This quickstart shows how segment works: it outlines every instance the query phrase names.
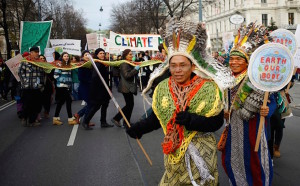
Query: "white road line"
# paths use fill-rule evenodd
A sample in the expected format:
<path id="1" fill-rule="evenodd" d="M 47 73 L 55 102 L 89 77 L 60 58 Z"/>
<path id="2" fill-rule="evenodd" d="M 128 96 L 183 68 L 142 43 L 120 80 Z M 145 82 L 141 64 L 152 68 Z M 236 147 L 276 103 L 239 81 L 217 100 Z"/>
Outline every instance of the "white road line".
<path id="1" fill-rule="evenodd" d="M 9 107 L 10 106 L 14 105 L 16 102 L 17 101 L 13 101 L 9 102 L 0 107 L 0 111 L 1 111 Z"/>
<path id="2" fill-rule="evenodd" d="M 0 109 L 12 103 L 13 102 L 15 102 L 15 100 L 11 100 L 13 101 L 10 101 L 0 106 Z"/>
<path id="3" fill-rule="evenodd" d="M 79 125 L 77 123 L 75 126 L 74 124 L 69 140 L 67 146 L 73 146 L 76 136 L 78 128 Z"/>

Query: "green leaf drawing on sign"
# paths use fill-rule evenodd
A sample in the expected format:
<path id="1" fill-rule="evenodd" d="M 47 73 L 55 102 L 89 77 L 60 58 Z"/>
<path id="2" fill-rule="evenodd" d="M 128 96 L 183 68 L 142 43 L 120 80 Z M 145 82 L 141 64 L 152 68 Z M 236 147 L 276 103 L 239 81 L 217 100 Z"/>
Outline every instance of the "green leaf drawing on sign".
<path id="1" fill-rule="evenodd" d="M 286 67 L 284 67 L 281 71 L 281 73 L 285 73 L 286 69 Z"/>
<path id="2" fill-rule="evenodd" d="M 261 72 L 264 70 L 262 68 L 259 64 L 258 70 Z"/>

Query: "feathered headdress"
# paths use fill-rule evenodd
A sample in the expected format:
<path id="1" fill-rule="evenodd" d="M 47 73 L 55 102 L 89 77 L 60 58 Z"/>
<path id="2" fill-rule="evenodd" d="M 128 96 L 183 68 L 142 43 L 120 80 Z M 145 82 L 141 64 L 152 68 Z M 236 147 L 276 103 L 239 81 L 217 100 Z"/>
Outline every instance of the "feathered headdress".
<path id="1" fill-rule="evenodd" d="M 195 71 L 196 74 L 205 78 L 210 78 L 214 80 L 222 90 L 230 87 L 234 85 L 234 78 L 231 73 L 230 69 L 224 66 L 218 62 L 213 58 L 206 53 L 206 49 L 207 35 L 205 25 L 204 23 L 197 23 L 180 20 L 176 18 L 172 18 L 166 25 L 165 29 L 160 29 L 160 34 L 164 41 L 163 45 L 168 55 L 167 60 L 151 74 L 148 84 L 145 90 L 144 88 L 143 95 L 150 89 L 152 84 L 155 79 L 163 74 L 169 67 L 169 61 L 173 56 L 177 55 L 181 55 L 186 57 L 190 59 L 197 67 Z"/>
<path id="2" fill-rule="evenodd" d="M 250 57 L 253 52 L 260 46 L 271 41 L 272 41 L 272 39 L 269 35 L 268 30 L 264 25 L 256 25 L 256 23 L 252 21 L 249 25 L 245 26 L 246 25 L 241 25 L 235 38 L 233 46 L 230 52 L 230 55 L 235 55 L 240 56 L 246 59 L 247 62 L 249 62 Z"/>

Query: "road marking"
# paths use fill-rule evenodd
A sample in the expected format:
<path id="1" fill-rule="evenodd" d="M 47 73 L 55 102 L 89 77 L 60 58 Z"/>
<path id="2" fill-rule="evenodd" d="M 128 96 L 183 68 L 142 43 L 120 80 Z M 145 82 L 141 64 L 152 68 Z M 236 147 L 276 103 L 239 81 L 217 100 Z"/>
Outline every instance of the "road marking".
<path id="1" fill-rule="evenodd" d="M 79 125 L 77 123 L 75 126 L 74 124 L 69 140 L 67 146 L 73 146 L 76 136 L 78 128 Z"/>
<path id="2" fill-rule="evenodd" d="M 14 101 L 11 101 L 5 104 L 0 107 L 0 111 L 1 111 L 9 107 L 10 106 L 14 105 L 16 102 L 17 101 L 12 100 Z"/>

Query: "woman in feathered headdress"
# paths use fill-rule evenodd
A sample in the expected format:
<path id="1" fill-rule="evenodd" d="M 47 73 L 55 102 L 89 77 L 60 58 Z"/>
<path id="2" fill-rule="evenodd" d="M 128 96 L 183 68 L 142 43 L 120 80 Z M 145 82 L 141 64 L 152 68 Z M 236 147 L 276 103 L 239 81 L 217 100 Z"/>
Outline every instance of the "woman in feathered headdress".
<path id="1" fill-rule="evenodd" d="M 223 109 L 222 94 L 221 90 L 234 84 L 234 79 L 229 69 L 223 66 L 212 58 L 207 55 L 205 50 L 207 37 L 204 25 L 181 21 L 174 18 L 168 22 L 165 30 L 162 30 L 161 34 L 164 39 L 164 47 L 168 55 L 166 61 L 152 73 L 147 87 L 143 93 L 149 89 L 154 80 L 168 70 L 170 70 L 171 76 L 158 84 L 154 91 L 152 107 L 153 111 L 148 118 L 133 124 L 132 127 L 126 130 L 129 135 L 133 138 L 141 138 L 143 134 L 150 132 L 162 127 L 165 135 L 162 145 L 163 150 L 166 170 L 160 182 L 160 185 L 218 185 L 218 179 L 216 143 L 213 132 L 219 129 L 223 123 Z"/>

